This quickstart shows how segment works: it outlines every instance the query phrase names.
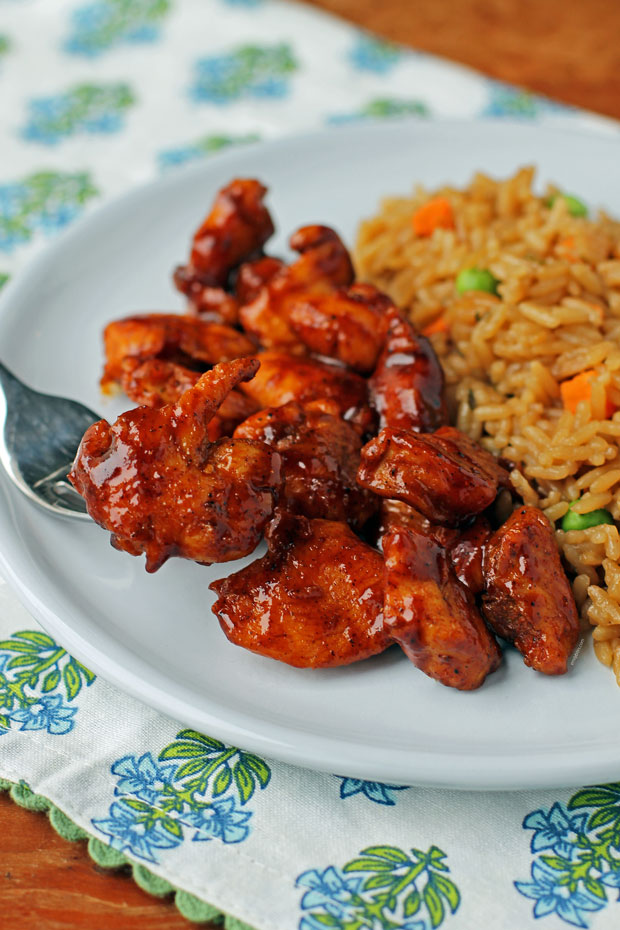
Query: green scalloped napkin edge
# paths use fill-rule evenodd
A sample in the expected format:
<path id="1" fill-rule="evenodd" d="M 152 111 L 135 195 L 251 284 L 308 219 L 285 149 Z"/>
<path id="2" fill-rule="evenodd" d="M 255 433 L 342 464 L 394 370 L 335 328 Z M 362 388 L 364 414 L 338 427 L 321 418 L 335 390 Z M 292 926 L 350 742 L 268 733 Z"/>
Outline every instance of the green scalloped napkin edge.
<path id="1" fill-rule="evenodd" d="M 0 778 L 0 791 L 7 791 L 14 802 L 20 806 L 29 810 L 47 813 L 51 826 L 62 838 L 71 842 L 86 841 L 89 855 L 98 866 L 108 869 L 117 869 L 127 866 L 131 869 L 133 879 L 139 887 L 153 896 L 162 898 L 174 894 L 175 905 L 180 913 L 191 922 L 198 923 L 217 921 L 227 930 L 254 930 L 250 926 L 234 917 L 226 914 L 216 907 L 183 890 L 177 888 L 165 879 L 154 874 L 144 866 L 129 859 L 122 853 L 112 848 L 77 825 L 62 811 L 46 798 L 33 792 L 24 781 L 16 783 Z"/>

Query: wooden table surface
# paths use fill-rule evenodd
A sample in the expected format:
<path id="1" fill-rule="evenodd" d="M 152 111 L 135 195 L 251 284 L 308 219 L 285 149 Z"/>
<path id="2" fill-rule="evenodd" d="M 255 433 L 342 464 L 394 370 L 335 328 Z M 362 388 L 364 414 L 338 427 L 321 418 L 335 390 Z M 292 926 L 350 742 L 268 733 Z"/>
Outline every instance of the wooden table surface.
<path id="1" fill-rule="evenodd" d="M 313 4 L 335 13 L 383 36 L 472 66 L 490 75 L 620 119 L 620 3 L 609 0 L 312 0 Z M 93 865 L 82 843 L 72 844 L 55 835 L 45 816 L 18 808 L 4 795 L 0 795 L 0 911 L 3 926 L 13 926 L 28 930 L 139 930 L 188 930 L 189 925 L 170 901 L 158 901 L 139 889 L 127 875 L 104 873 Z"/>

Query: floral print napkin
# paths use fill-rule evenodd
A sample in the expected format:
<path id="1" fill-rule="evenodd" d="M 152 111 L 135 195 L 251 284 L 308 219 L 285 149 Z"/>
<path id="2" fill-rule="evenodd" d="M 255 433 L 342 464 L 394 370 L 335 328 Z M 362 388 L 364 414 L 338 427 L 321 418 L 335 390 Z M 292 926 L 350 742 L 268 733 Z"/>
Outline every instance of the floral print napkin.
<path id="1" fill-rule="evenodd" d="M 5 584 L 0 584 L 0 776 L 46 796 L 84 830 L 168 882 L 259 930 L 410 930 L 535 927 L 618 927 L 620 918 L 620 783 L 576 790 L 484 794 L 410 788 L 300 770 L 258 756 L 188 729 L 115 690 L 70 656 L 29 617 Z M 227 147 L 307 129 L 365 120 L 451 117 L 509 118 L 616 133 L 613 122 L 545 100 L 444 61 L 389 44 L 305 7 L 265 0 L 0 0 L 0 287 L 56 233 L 87 210 L 141 182 Z"/>

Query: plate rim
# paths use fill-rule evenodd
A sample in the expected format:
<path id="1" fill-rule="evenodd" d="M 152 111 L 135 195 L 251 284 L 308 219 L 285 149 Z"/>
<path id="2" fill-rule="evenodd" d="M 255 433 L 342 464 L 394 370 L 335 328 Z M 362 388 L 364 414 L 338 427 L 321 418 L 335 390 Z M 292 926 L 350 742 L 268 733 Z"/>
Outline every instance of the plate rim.
<path id="1" fill-rule="evenodd" d="M 169 692 L 162 693 L 152 681 L 134 675 L 126 646 L 116 644 L 127 663 L 93 645 L 36 596 L 23 577 L 28 573 L 19 569 L 19 550 L 12 554 L 4 545 L 0 551 L 0 568 L 25 608 L 72 654 L 108 682 L 160 712 L 230 742 L 233 731 L 243 738 L 242 746 L 272 759 L 307 768 L 329 771 L 328 750 L 337 740 L 305 732 L 302 747 L 295 745 L 290 726 L 269 720 L 270 737 L 243 726 L 244 712 L 235 711 L 236 723 L 211 715 Z M 26 285 L 31 274 L 71 248 L 71 243 L 96 227 L 101 220 L 143 199 L 152 190 L 182 185 L 193 177 L 208 176 L 214 168 L 250 159 L 254 153 L 307 143 L 324 137 L 345 134 L 349 136 L 420 134 L 465 131 L 483 126 L 526 135 L 539 133 L 590 142 L 620 153 L 620 137 L 603 131 L 521 123 L 515 120 L 491 119 L 436 120 L 428 123 L 410 118 L 386 124 L 356 124 L 281 136 L 228 149 L 195 164 L 186 165 L 132 187 L 102 203 L 96 203 L 36 253 L 7 284 L 0 295 L 0 317 L 4 315 Z M 414 760 L 419 764 L 420 778 L 403 773 L 401 783 L 450 788 L 493 790 L 570 786 L 589 781 L 609 779 L 611 772 L 620 768 L 620 744 L 615 750 L 612 744 L 604 754 L 597 745 L 597 763 L 580 761 L 576 754 L 552 752 L 529 757 L 526 771 L 519 765 L 522 755 L 493 756 L 492 778 L 481 777 L 481 756 L 399 747 L 399 759 L 405 752 L 410 772 Z M 394 750 L 390 749 L 390 764 L 363 755 L 369 748 L 353 742 L 348 745 L 347 773 L 354 777 L 394 782 L 398 777 L 398 766 L 394 764 Z M 0 508 L 0 531 L 4 539 L 9 533 L 19 537 L 18 526 L 12 518 L 12 500 L 22 497 L 2 472 L 0 482 L 6 500 Z M 163 677 L 155 666 L 148 666 L 156 677 Z M 321 759 L 313 759 L 322 745 Z M 567 774 L 558 779 L 559 769 Z M 42 513 L 42 518 L 55 519 Z"/>

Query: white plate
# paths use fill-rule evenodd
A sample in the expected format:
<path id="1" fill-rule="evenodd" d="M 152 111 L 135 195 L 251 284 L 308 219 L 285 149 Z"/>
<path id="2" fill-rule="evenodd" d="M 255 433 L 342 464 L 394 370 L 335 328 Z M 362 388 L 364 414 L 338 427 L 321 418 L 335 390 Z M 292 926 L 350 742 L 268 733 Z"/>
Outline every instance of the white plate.
<path id="1" fill-rule="evenodd" d="M 146 576 L 142 561 L 114 551 L 101 528 L 49 517 L 25 500 L 1 476 L 0 523 L 3 568 L 32 614 L 68 649 L 100 675 L 184 723 L 267 756 L 337 773 L 394 783 L 489 788 L 564 785 L 616 778 L 620 769 L 620 693 L 611 674 L 597 664 L 588 643 L 567 676 L 552 680 L 527 669 L 515 651 L 479 691 L 464 694 L 442 687 L 415 670 L 398 650 L 347 668 L 327 671 L 300 671 L 230 646 L 211 611 L 210 581 L 240 567 L 236 563 L 206 568 L 173 559 L 154 576 Z M 269 203 L 278 224 L 278 236 L 270 248 L 282 251 L 288 234 L 303 223 L 333 224 L 351 244 L 358 221 L 374 212 L 381 195 L 407 192 L 414 182 L 464 184 L 478 168 L 503 177 L 522 164 L 536 163 L 541 183 L 553 179 L 563 188 L 620 215 L 620 143 L 614 139 L 487 122 L 431 125 L 402 123 L 378 127 L 357 126 L 240 149 L 137 190 L 80 221 L 8 287 L 0 302 L 0 357 L 34 388 L 76 398 L 111 419 L 122 409 L 102 402 L 97 385 L 102 360 L 101 329 L 108 320 L 140 310 L 182 309 L 182 301 L 171 286 L 170 270 L 187 255 L 189 239 L 218 188 L 234 176 L 257 176 L 270 186 Z"/>

